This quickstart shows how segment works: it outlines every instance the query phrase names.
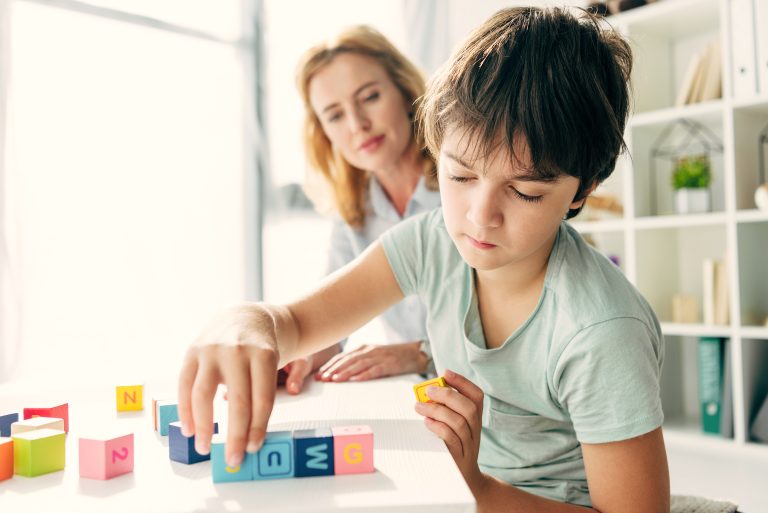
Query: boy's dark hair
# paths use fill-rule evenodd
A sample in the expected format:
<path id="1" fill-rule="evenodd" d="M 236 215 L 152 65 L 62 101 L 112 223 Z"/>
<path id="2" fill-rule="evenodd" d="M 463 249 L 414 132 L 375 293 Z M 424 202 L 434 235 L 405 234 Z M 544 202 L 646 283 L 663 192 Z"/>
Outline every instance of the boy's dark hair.
<path id="1" fill-rule="evenodd" d="M 629 79 L 632 67 L 632 54 L 628 43 L 615 31 L 601 26 L 602 20 L 583 10 L 578 16 L 563 8 L 545 8 L 526 7 L 501 10 L 474 31 L 455 52 L 449 62 L 430 82 L 417 114 L 418 124 L 430 152 L 437 158 L 447 129 L 454 127 L 464 129 L 482 155 L 490 155 L 498 143 L 505 143 L 515 161 L 520 162 L 514 151 L 513 138 L 518 135 L 526 137 L 533 166 L 529 171 L 539 179 L 548 180 L 565 173 L 581 180 L 575 200 L 583 198 L 592 185 L 603 181 L 613 172 L 618 155 L 627 148 L 623 137 L 630 101 Z M 569 210 L 568 219 L 578 214 L 579 210 Z"/>

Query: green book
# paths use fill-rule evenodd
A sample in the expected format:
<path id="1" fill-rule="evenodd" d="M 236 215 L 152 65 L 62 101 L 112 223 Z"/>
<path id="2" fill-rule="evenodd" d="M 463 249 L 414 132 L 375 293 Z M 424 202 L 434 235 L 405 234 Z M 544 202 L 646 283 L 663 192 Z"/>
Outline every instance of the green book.
<path id="1" fill-rule="evenodd" d="M 702 428 L 705 433 L 720 434 L 723 384 L 723 339 L 710 337 L 700 337 L 698 347 L 699 395 L 701 410 L 701 418 Z"/>

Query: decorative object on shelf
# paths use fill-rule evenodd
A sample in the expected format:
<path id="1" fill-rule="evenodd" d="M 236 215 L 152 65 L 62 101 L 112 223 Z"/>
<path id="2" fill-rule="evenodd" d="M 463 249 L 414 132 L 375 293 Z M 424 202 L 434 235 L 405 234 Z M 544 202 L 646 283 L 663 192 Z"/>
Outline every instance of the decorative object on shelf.
<path id="1" fill-rule="evenodd" d="M 768 153 L 768 124 L 759 134 L 758 141 L 759 172 L 758 181 L 759 185 L 755 192 L 755 203 L 758 209 L 765 211 L 768 211 L 768 182 L 766 182 L 766 153 Z"/>
<path id="2" fill-rule="evenodd" d="M 695 156 L 681 157 L 677 162 L 672 175 L 672 184 L 675 191 L 675 206 L 678 214 L 699 213 L 708 212 L 710 208 L 710 195 L 709 186 L 711 182 L 711 166 L 708 155 L 704 154 Z"/>
<path id="3" fill-rule="evenodd" d="M 723 144 L 708 126 L 696 121 L 682 118 L 671 123 L 664 128 L 651 146 L 650 155 L 650 174 L 649 178 L 651 210 L 653 215 L 658 215 L 658 192 L 656 186 L 659 170 L 658 161 L 664 160 L 673 164 L 672 184 L 675 190 L 677 213 L 694 213 L 710 211 L 709 186 L 712 180 L 711 155 L 723 152 Z M 696 192 L 679 192 L 693 188 Z"/>
<path id="4" fill-rule="evenodd" d="M 591 13 L 596 15 L 604 17 L 609 14 L 607 4 L 603 1 L 594 1 L 588 4 L 586 10 Z"/>
<path id="5" fill-rule="evenodd" d="M 616 14 L 645 5 L 647 3 L 646 0 L 607 0 L 607 7 L 608 11 L 612 14 Z"/>
<path id="6" fill-rule="evenodd" d="M 591 220 L 614 219 L 622 217 L 624 212 L 622 205 L 617 196 L 607 193 L 593 193 L 586 199 L 585 207 L 582 212 L 582 219 L 587 220 Z"/>
<path id="7" fill-rule="evenodd" d="M 699 317 L 698 302 L 695 296 L 683 294 L 676 294 L 673 296 L 672 307 L 672 321 L 675 323 L 684 323 L 695 324 L 700 322 Z"/>

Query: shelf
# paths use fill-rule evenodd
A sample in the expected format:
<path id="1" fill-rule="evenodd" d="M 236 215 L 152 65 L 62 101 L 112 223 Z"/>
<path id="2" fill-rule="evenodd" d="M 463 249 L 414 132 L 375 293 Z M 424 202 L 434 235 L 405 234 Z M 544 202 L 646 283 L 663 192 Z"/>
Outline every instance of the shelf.
<path id="1" fill-rule="evenodd" d="M 718 337 L 727 338 L 732 336 L 732 329 L 728 326 L 716 326 L 700 324 L 683 324 L 679 323 L 663 322 L 661 324 L 662 332 L 666 335 L 700 337 Z"/>
<path id="2" fill-rule="evenodd" d="M 741 223 L 760 222 L 768 222 L 768 211 L 763 211 L 756 209 L 750 210 L 743 210 L 736 212 L 735 216 L 737 222 Z"/>
<path id="3" fill-rule="evenodd" d="M 571 226 L 579 232 L 582 233 L 596 233 L 601 232 L 622 231 L 625 227 L 625 223 L 623 219 L 615 219 L 613 220 L 587 221 L 580 221 L 570 222 Z"/>
<path id="4" fill-rule="evenodd" d="M 754 326 L 742 326 L 740 329 L 740 333 L 742 338 L 747 338 L 761 340 L 768 340 L 768 327 Z"/>
<path id="5" fill-rule="evenodd" d="M 751 98 L 741 98 L 733 100 L 733 108 L 737 110 L 753 110 L 768 113 L 768 94 Z"/>
<path id="6" fill-rule="evenodd" d="M 671 122 L 681 118 L 694 119 L 700 121 L 705 124 L 708 124 L 721 121 L 724 110 L 724 104 L 723 100 L 714 100 L 711 101 L 687 105 L 680 107 L 673 107 L 645 112 L 635 115 L 629 122 L 630 127 L 635 128 Z"/>
<path id="7" fill-rule="evenodd" d="M 727 219 L 725 213 L 719 212 L 714 213 L 695 214 L 681 215 L 666 215 L 642 217 L 635 219 L 635 228 L 643 230 L 651 229 L 674 228 L 679 228 L 697 226 L 716 226 L 725 225 Z"/>
<path id="8" fill-rule="evenodd" d="M 662 35 L 671 39 L 677 39 L 693 35 L 706 29 L 718 27 L 719 7 L 717 0 L 666 0 L 645 5 L 607 18 L 612 25 L 626 27 L 630 34 L 637 32 Z"/>

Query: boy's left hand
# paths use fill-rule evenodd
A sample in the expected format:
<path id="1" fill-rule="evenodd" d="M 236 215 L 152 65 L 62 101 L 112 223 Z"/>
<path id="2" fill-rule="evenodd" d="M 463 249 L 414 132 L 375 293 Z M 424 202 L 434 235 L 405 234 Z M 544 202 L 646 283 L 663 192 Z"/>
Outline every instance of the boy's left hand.
<path id="1" fill-rule="evenodd" d="M 428 403 L 417 403 L 415 407 L 417 413 L 424 416 L 427 428 L 443 440 L 472 492 L 475 493 L 486 477 L 479 471 L 478 460 L 482 421 L 483 400 L 484 394 L 482 390 L 466 378 L 448 369 L 443 376 L 450 387 L 431 386 L 427 388 L 427 395 L 434 402 Z"/>

